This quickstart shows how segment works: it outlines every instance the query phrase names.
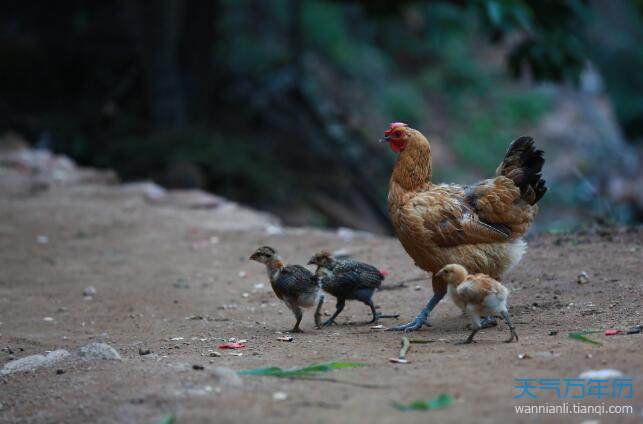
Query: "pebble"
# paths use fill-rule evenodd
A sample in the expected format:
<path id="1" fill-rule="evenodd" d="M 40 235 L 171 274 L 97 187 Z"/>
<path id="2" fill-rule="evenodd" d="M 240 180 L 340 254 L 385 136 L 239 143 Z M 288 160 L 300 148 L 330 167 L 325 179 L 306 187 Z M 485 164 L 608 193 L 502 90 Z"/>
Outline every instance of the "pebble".
<path id="1" fill-rule="evenodd" d="M 0 371 L 0 375 L 8 375 L 21 372 L 31 371 L 44 366 L 50 366 L 70 356 L 69 350 L 61 349 L 42 354 L 31 355 L 19 359 L 13 360 L 5 364 L 4 366 Z"/>
<path id="2" fill-rule="evenodd" d="M 143 356 L 145 355 L 149 355 L 151 352 L 152 351 L 148 348 L 139 348 L 139 352 L 138 350 L 139 355 Z"/>
<path id="3" fill-rule="evenodd" d="M 587 273 L 583 271 L 577 276 L 577 283 L 580 284 L 585 284 L 589 282 L 589 278 Z"/>
<path id="4" fill-rule="evenodd" d="M 94 342 L 80 348 L 78 351 L 78 355 L 86 359 L 105 360 L 120 360 L 122 359 L 120 355 L 114 348 L 107 344 L 98 342 Z"/>
<path id="5" fill-rule="evenodd" d="M 86 287 L 83 291 L 83 295 L 87 297 L 94 296 L 96 295 L 96 289 L 92 286 L 88 286 L 90 287 Z"/>
<path id="6" fill-rule="evenodd" d="M 279 391 L 278 392 L 274 392 L 272 396 L 274 401 L 282 401 L 287 400 L 288 396 L 289 395 L 285 392 Z"/>
<path id="7" fill-rule="evenodd" d="M 615 378 L 623 376 L 623 373 L 615 369 L 603 369 L 599 370 L 588 370 L 580 374 L 578 378 L 585 379 L 608 379 Z"/>
<path id="8" fill-rule="evenodd" d="M 191 367 L 195 370 L 203 370 L 205 369 L 203 365 L 195 364 Z"/>

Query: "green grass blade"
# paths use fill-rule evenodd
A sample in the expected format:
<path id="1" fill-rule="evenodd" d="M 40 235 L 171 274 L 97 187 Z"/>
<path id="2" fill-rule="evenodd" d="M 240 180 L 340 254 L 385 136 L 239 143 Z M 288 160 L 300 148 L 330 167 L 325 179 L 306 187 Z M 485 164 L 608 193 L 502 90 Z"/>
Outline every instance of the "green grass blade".
<path id="1" fill-rule="evenodd" d="M 393 403 L 393 407 L 401 411 L 426 411 L 444 408 L 452 405 L 454 400 L 452 396 L 448 394 L 443 393 L 432 399 L 427 401 L 417 400 L 410 403 L 406 405 L 396 402 Z"/>
<path id="2" fill-rule="evenodd" d="M 359 362 L 328 362 L 297 368 L 289 369 L 285 370 L 279 367 L 267 367 L 237 371 L 238 375 L 258 375 L 280 377 L 292 377 L 312 375 L 333 370 L 363 366 L 366 364 Z"/>

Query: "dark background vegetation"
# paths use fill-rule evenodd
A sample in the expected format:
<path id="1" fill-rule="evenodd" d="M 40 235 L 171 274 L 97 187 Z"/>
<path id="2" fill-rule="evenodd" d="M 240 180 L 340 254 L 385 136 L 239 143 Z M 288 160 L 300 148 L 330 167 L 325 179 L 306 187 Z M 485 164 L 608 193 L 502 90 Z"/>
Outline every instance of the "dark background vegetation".
<path id="1" fill-rule="evenodd" d="M 85 1 L 64 0 L 55 2 L 6 1 L 0 19 L 0 132 L 16 131 L 35 145 L 69 155 L 82 164 L 115 169 L 123 180 L 151 179 L 167 187 L 198 187 L 278 214 L 289 224 L 356 227 L 381 232 L 389 231 L 384 202 L 393 154 L 375 142 L 390 121 L 402 121 L 422 130 L 433 140 L 436 179 L 465 183 L 492 173 L 511 139 L 532 131 L 547 152 L 550 190 L 543 209 L 549 213 L 540 228 L 553 230 L 597 221 L 634 223 L 643 219 L 639 160 L 643 137 L 643 1 L 518 0 L 436 1 L 227 0 Z"/>

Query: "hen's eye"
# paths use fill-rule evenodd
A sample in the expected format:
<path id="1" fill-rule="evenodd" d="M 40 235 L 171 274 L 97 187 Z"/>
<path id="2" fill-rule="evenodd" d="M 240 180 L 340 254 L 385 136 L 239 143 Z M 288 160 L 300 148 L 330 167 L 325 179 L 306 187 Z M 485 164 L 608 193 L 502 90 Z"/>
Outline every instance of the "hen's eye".
<path id="1" fill-rule="evenodd" d="M 401 137 L 402 133 L 401 135 L 401 131 L 396 131 L 394 134 L 396 138 L 397 138 Z"/>

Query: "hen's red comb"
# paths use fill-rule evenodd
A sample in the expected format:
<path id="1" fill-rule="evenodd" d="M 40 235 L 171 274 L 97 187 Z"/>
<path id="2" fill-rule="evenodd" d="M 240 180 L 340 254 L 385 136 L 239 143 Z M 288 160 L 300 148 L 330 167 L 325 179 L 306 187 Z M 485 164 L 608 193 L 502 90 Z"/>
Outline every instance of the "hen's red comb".
<path id="1" fill-rule="evenodd" d="M 398 128 L 407 127 L 408 125 L 404 123 L 400 122 L 394 122 L 390 124 L 388 130 L 384 132 L 386 133 L 384 134 L 389 133 L 394 130 Z"/>

